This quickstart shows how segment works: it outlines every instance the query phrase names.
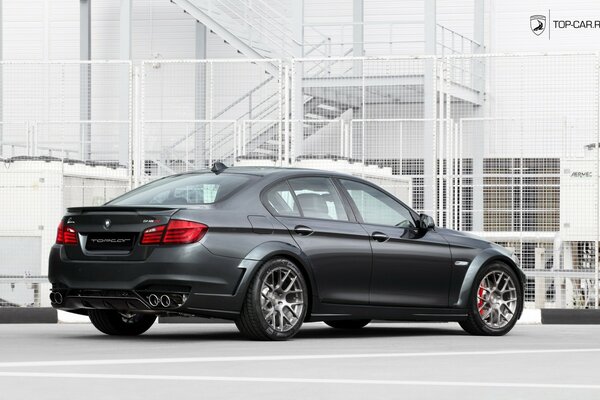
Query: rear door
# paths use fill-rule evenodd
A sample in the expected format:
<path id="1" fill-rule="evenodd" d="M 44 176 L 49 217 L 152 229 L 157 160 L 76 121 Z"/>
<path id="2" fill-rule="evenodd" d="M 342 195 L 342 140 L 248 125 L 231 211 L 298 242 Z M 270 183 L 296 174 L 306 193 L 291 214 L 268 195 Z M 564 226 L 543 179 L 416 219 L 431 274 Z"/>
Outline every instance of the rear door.
<path id="1" fill-rule="evenodd" d="M 340 195 L 332 180 L 327 177 L 300 177 L 281 182 L 268 190 L 264 197 L 266 204 L 277 218 L 286 226 L 302 251 L 309 257 L 317 284 L 320 300 L 324 302 L 352 304 L 368 304 L 372 254 L 368 236 L 362 227 L 355 222 L 351 211 Z"/>

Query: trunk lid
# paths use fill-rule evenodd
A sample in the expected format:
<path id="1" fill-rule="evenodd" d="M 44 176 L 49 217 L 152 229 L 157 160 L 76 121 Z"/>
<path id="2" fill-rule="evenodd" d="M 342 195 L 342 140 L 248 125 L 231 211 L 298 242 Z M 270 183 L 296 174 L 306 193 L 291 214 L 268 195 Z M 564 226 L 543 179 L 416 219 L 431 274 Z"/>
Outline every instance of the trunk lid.
<path id="1" fill-rule="evenodd" d="M 74 228 L 77 232 L 79 245 L 64 246 L 68 258 L 78 260 L 140 261 L 146 259 L 152 252 L 155 246 L 143 246 L 139 244 L 143 231 L 154 226 L 166 225 L 179 208 L 153 207 L 144 206 L 137 207 L 109 206 L 99 207 L 81 207 L 69 208 L 67 215 L 63 218 L 63 222 L 66 226 Z"/>

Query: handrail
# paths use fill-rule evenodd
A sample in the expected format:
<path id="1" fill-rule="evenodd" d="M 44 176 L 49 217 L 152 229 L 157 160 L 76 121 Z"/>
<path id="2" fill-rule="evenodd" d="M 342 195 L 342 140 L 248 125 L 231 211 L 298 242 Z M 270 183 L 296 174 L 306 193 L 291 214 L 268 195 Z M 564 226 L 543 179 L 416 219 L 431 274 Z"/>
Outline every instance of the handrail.
<path id="1" fill-rule="evenodd" d="M 342 61 L 346 61 L 344 59 L 336 58 L 338 59 L 326 60 L 321 60 L 322 63 L 328 63 L 328 65 L 324 66 L 322 66 L 316 63 L 311 67 L 307 70 L 305 72 L 305 77 L 316 77 L 320 76 L 319 73 L 315 74 L 314 76 L 310 76 L 310 74 L 315 68 L 320 67 L 320 72 L 323 72 L 330 68 L 334 65 Z M 353 48 L 349 48 L 343 55 L 343 56 L 347 56 L 349 54 L 353 51 Z M 347 72 L 353 68 L 351 67 L 344 72 Z"/>
<path id="2" fill-rule="evenodd" d="M 481 43 L 480 43 L 457 32 L 442 25 L 438 23 L 437 26 L 438 27 L 442 29 L 442 31 L 447 31 L 451 33 L 453 35 L 458 36 L 462 39 L 466 41 L 476 45 L 476 46 L 481 47 Z"/>
<path id="3" fill-rule="evenodd" d="M 314 45 L 313 46 L 311 49 L 304 53 L 304 55 L 305 57 L 312 53 L 313 52 L 318 49 L 326 43 L 331 44 L 331 38 L 329 37 L 327 37 L 320 42 Z M 326 56 L 328 55 L 326 54 L 322 54 Z"/>
<path id="4" fill-rule="evenodd" d="M 277 49 L 281 50 L 288 55 L 294 56 L 294 54 L 287 51 L 282 44 L 286 43 L 288 40 L 299 46 L 303 45 L 297 41 L 283 28 L 278 26 L 271 21 L 269 21 L 269 25 L 276 28 L 285 38 L 280 42 L 269 35 L 270 32 L 263 29 L 259 29 L 247 17 L 243 15 L 231 5 L 222 0 L 211 0 L 218 3 L 224 8 L 229 10 L 233 15 L 241 20 L 255 31 L 261 34 L 261 36 L 271 42 Z M 252 10 L 252 14 L 263 20 L 265 19 L 263 14 L 257 12 L 249 6 L 248 10 Z"/>
<path id="5" fill-rule="evenodd" d="M 390 52 L 394 46 L 421 43 L 425 43 L 424 39 L 401 38 L 402 32 L 398 32 L 395 28 L 399 27 L 424 24 L 423 20 L 388 21 L 346 22 L 307 23 L 303 25 L 320 36 L 326 37 L 330 37 L 328 46 L 344 49 L 348 47 L 356 48 L 359 44 L 366 48 L 370 45 L 390 45 Z M 462 54 L 469 48 L 471 53 L 475 48 L 481 48 L 482 45 L 478 42 L 441 24 L 437 23 L 438 33 L 436 40 L 436 46 L 441 49 L 445 54 L 447 49 L 451 54 Z M 380 31 L 381 36 L 371 40 L 354 41 L 351 37 L 348 29 L 352 29 L 356 26 L 371 27 Z M 316 44 L 307 41 L 304 46 L 310 46 L 310 51 L 305 54 L 313 53 L 317 47 L 318 48 L 324 44 L 322 40 Z M 335 33 L 331 33 L 331 29 L 326 33 L 320 30 L 321 27 L 330 28 L 340 28 Z M 452 44 L 447 44 L 446 35 L 452 42 Z M 458 47 L 453 45 L 456 40 L 458 43 Z M 387 32 L 382 31 L 387 25 Z M 407 33 L 408 36 L 415 36 Z M 326 53 L 325 56 L 332 56 Z"/>
<path id="6" fill-rule="evenodd" d="M 341 22 L 319 23 L 305 23 L 304 26 L 307 27 L 330 26 L 339 26 L 370 25 L 408 25 L 423 24 L 425 20 L 404 21 L 388 20 L 383 21 L 379 21 L 357 22 Z"/>
<path id="7" fill-rule="evenodd" d="M 238 104 L 240 104 L 244 99 L 249 97 L 255 92 L 266 85 L 269 82 L 273 79 L 275 79 L 273 75 L 268 78 L 250 90 L 245 94 L 237 100 L 236 100 L 219 112 L 213 116 L 213 118 L 217 118 Z"/>
<path id="8" fill-rule="evenodd" d="M 263 87 L 272 80 L 276 76 L 272 75 L 260 83 L 233 102 L 211 117 L 215 120 L 237 105 L 241 103 L 246 99 L 250 97 L 255 92 Z M 179 140 L 170 147 L 173 148 L 184 142 L 197 132 L 197 128 L 189 132 L 190 133 Z M 239 119 L 248 113 L 241 115 L 241 117 L 236 118 Z M 228 127 L 221 129 L 221 131 L 227 128 Z M 254 108 L 258 107 L 260 103 L 255 107 Z"/>

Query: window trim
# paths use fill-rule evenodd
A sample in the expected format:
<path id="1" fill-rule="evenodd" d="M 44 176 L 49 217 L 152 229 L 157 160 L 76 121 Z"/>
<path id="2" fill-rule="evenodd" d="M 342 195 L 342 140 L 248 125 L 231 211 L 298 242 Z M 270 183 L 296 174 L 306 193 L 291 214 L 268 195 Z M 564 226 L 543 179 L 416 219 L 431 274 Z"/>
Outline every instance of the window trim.
<path id="1" fill-rule="evenodd" d="M 286 178 L 275 181 L 268 185 L 261 191 L 260 196 L 260 200 L 263 205 L 272 215 L 276 217 L 291 218 L 304 218 L 303 213 L 295 194 L 291 186 Z M 292 215 L 284 215 L 277 212 L 271 205 L 268 201 L 267 197 L 267 193 L 274 188 L 281 184 L 285 184 L 288 188 L 298 209 L 300 216 Z"/>
<path id="2" fill-rule="evenodd" d="M 275 181 L 266 186 L 260 193 L 260 200 L 263 205 L 274 217 L 306 219 L 322 221 L 345 223 L 358 223 L 354 210 L 346 197 L 346 193 L 341 191 L 336 181 L 336 177 L 328 175 L 321 175 L 309 174 L 307 175 L 300 175 L 282 178 Z M 305 216 L 301 206 L 292 187 L 289 182 L 289 180 L 298 178 L 320 178 L 327 179 L 331 182 L 343 205 L 348 220 L 330 219 L 310 217 Z M 294 216 L 282 215 L 276 212 L 270 205 L 266 199 L 267 192 L 282 182 L 285 182 L 289 188 L 300 213 L 300 216 Z"/>
<path id="3" fill-rule="evenodd" d="M 407 210 L 412 219 L 413 224 L 415 225 L 415 230 L 418 225 L 417 222 L 419 218 L 418 214 L 403 202 L 399 199 L 384 189 L 370 182 L 359 179 L 353 177 L 335 177 L 334 180 L 336 184 L 343 193 L 344 196 L 350 205 L 358 223 L 362 225 L 367 225 L 380 226 L 390 228 L 402 229 L 406 230 L 411 228 L 407 228 L 390 225 L 378 224 L 365 222 L 363 217 L 354 201 L 341 181 L 345 180 L 363 184 L 381 192 L 389 197 L 399 205 Z"/>

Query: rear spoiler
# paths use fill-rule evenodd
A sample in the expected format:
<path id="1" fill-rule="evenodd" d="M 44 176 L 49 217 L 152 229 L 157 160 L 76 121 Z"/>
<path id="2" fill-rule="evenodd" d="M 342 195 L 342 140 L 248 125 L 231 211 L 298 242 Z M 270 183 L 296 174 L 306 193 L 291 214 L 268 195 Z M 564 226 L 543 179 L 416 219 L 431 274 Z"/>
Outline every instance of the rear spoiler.
<path id="1" fill-rule="evenodd" d="M 71 207 L 67 208 L 67 212 L 72 213 L 100 212 L 131 212 L 164 211 L 172 211 L 174 212 L 178 210 L 178 208 L 169 207 L 151 206 L 94 206 L 90 207 Z"/>

